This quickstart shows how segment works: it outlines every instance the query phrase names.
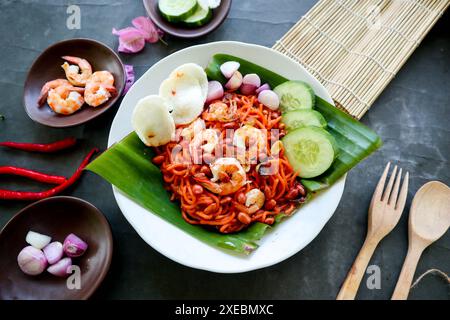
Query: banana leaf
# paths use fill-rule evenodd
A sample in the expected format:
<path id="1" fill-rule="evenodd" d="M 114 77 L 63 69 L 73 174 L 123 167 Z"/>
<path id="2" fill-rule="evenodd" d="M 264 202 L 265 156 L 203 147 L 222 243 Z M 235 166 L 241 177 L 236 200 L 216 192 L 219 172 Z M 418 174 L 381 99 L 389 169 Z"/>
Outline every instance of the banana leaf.
<path id="1" fill-rule="evenodd" d="M 381 140 L 376 133 L 344 112 L 338 109 L 321 98 L 316 95 L 316 102 L 315 109 L 323 115 L 328 123 L 327 129 L 335 138 L 339 147 L 339 154 L 330 168 L 320 176 L 313 179 L 303 179 L 302 182 L 309 191 L 314 192 L 327 188 L 335 182 L 347 172 L 366 157 L 379 148 L 382 144 Z M 255 73 L 260 76 L 262 83 L 267 83 L 273 88 L 287 81 L 287 79 L 275 73 L 260 66 L 243 59 L 233 56 L 225 54 L 215 54 L 205 71 L 211 80 L 216 80 L 222 83 L 227 82 L 220 70 L 220 66 L 225 62 L 230 61 L 236 61 L 240 63 L 239 69 L 242 74 Z"/>
<path id="2" fill-rule="evenodd" d="M 88 165 L 86 169 L 97 174 L 119 189 L 135 202 L 194 237 L 210 245 L 232 250 L 237 252 L 249 254 L 258 247 L 256 241 L 260 239 L 270 226 L 260 223 L 256 223 L 246 230 L 237 234 L 229 235 L 220 234 L 206 229 L 202 227 L 189 224 L 182 218 L 179 205 L 174 202 L 170 201 L 168 192 L 163 187 L 162 175 L 158 167 L 151 162 L 154 155 L 153 151 L 142 143 L 138 136 L 133 132 L 117 143 L 112 146 Z"/>
<path id="3" fill-rule="evenodd" d="M 133 132 L 107 150 L 96 159 L 88 165 L 87 169 L 99 175 L 123 192 L 129 198 L 161 218 L 208 245 L 232 250 L 236 252 L 248 254 L 258 247 L 257 241 L 262 237 L 270 226 L 260 223 L 255 223 L 248 229 L 235 234 L 226 235 L 198 226 L 189 224 L 182 218 L 178 204 L 170 201 L 169 195 L 163 186 L 162 176 L 159 168 L 152 163 L 153 151 L 142 143 L 137 135 Z M 320 177 L 302 181 L 311 192 L 321 190 L 332 184 L 355 165 L 378 148 L 381 144 L 379 137 L 369 129 L 322 99 L 317 97 L 316 109 L 321 112 L 328 122 L 328 130 L 336 138 L 341 152 L 332 167 Z M 252 73 L 259 74 L 263 82 L 267 82 L 273 87 L 288 80 L 277 74 L 252 63 L 236 57 L 217 53 L 213 58 L 206 71 L 210 79 L 226 82 L 219 69 L 223 62 L 232 60 L 241 62 L 240 70 L 243 74 Z M 277 216 L 276 222 L 277 224 L 286 216 L 282 214 Z"/>

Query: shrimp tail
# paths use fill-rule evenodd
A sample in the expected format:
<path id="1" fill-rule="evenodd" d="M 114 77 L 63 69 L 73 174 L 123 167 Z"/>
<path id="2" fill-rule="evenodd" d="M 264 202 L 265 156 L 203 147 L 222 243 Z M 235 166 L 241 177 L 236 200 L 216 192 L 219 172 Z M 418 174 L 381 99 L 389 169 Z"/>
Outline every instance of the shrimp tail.
<path id="1" fill-rule="evenodd" d="M 44 92 L 41 91 L 40 96 L 38 98 L 38 107 L 41 107 L 46 102 L 48 95 L 48 90 Z"/>
<path id="2" fill-rule="evenodd" d="M 118 95 L 118 91 L 117 91 L 116 87 L 108 85 L 101 84 L 103 85 L 106 90 L 110 93 L 112 97 L 114 97 Z"/>
<path id="3" fill-rule="evenodd" d="M 61 57 L 62 59 L 74 64 L 78 64 L 80 62 L 80 58 L 72 56 L 63 56 Z"/>

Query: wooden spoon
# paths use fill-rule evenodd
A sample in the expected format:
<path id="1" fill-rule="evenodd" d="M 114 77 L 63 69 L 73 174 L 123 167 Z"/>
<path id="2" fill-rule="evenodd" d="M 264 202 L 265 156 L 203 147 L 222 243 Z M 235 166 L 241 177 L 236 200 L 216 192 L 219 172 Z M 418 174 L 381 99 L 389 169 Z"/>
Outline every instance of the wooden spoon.
<path id="1" fill-rule="evenodd" d="M 435 181 L 427 183 L 420 188 L 414 197 L 410 211 L 409 222 L 409 241 L 408 252 L 399 278 L 392 297 L 393 300 L 406 300 L 408 296 L 411 285 L 416 268 L 421 255 L 425 248 L 440 238 L 448 229 L 450 225 L 450 188 L 441 182 Z"/>

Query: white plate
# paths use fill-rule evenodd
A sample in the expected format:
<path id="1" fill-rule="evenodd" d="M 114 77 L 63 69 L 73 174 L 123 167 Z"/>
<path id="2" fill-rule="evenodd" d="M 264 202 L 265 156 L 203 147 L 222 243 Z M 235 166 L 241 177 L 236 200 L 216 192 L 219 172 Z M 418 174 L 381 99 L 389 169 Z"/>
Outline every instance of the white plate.
<path id="1" fill-rule="evenodd" d="M 113 191 L 117 202 L 125 217 L 143 239 L 156 250 L 167 257 L 177 262 L 190 267 L 221 273 L 235 273 L 249 271 L 273 265 L 286 259 L 298 252 L 312 241 L 318 234 L 333 214 L 340 201 L 344 189 L 345 179 L 344 177 L 330 188 L 322 193 L 292 216 L 281 223 L 263 237 L 260 243 L 260 247 L 248 256 L 243 256 L 205 244 L 165 221 L 135 203 L 113 186 Z M 311 84 L 316 94 L 332 104 L 332 99 L 324 87 L 307 71 L 300 65 L 283 55 L 265 47 L 237 42 L 216 42 L 210 44 L 195 46 L 179 51 L 161 60 L 149 69 L 133 86 L 124 98 L 112 125 L 108 142 L 109 146 L 120 140 L 132 131 L 131 122 L 132 111 L 138 100 L 150 94 L 157 94 L 160 83 L 166 78 L 173 69 L 184 63 L 193 62 L 205 67 L 213 55 L 217 53 L 224 53 L 234 55 L 251 61 L 290 79 L 303 80 Z"/>

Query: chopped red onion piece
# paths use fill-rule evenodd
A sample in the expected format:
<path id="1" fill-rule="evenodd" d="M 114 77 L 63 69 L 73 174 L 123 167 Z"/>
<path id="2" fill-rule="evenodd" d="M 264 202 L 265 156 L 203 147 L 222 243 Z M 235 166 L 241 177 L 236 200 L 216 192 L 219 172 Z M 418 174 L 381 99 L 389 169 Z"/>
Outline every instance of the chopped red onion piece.
<path id="1" fill-rule="evenodd" d="M 230 79 L 240 67 L 240 63 L 233 61 L 230 61 L 226 62 L 220 66 L 220 69 L 223 75 L 228 79 Z"/>
<path id="2" fill-rule="evenodd" d="M 63 247 L 64 251 L 68 257 L 78 257 L 84 254 L 84 253 L 87 249 L 88 246 L 86 242 L 85 242 L 74 234 L 69 234 L 64 241 Z"/>
<path id="3" fill-rule="evenodd" d="M 43 249 L 46 245 L 50 243 L 51 239 L 51 237 L 33 231 L 29 231 L 26 236 L 26 237 L 25 241 L 29 244 L 38 249 Z"/>
<path id="4" fill-rule="evenodd" d="M 224 91 L 223 87 L 221 83 L 217 81 L 210 81 L 208 84 L 208 93 L 206 101 L 206 103 L 212 102 L 210 101 L 221 99 L 224 95 Z"/>
<path id="5" fill-rule="evenodd" d="M 242 85 L 240 89 L 240 90 L 242 94 L 247 95 L 254 94 L 256 89 L 260 86 L 261 82 L 260 77 L 256 74 L 248 74 L 243 77 L 243 80 Z"/>
<path id="6" fill-rule="evenodd" d="M 264 105 L 272 110 L 277 110 L 279 107 L 279 98 L 277 94 L 274 91 L 270 90 L 265 90 L 261 92 L 260 92 L 258 96 L 258 100 Z"/>
<path id="7" fill-rule="evenodd" d="M 49 244 L 45 247 L 43 248 L 43 252 L 49 264 L 54 264 L 60 260 L 62 258 L 63 254 L 63 247 L 62 243 L 56 241 Z"/>
<path id="8" fill-rule="evenodd" d="M 66 277 L 69 275 L 68 268 L 72 266 L 72 262 L 71 258 L 67 257 L 60 260 L 55 264 L 47 268 L 47 271 L 53 275 L 60 277 Z"/>
<path id="9" fill-rule="evenodd" d="M 258 94 L 263 91 L 267 90 L 271 90 L 271 88 L 269 84 L 267 83 L 265 83 L 256 90 L 256 94 Z"/>
<path id="10" fill-rule="evenodd" d="M 124 67 L 125 67 L 126 75 L 126 80 L 125 87 L 123 91 L 123 95 L 125 95 L 134 83 L 135 79 L 134 69 L 133 65 L 129 65 L 125 64 Z"/>
<path id="11" fill-rule="evenodd" d="M 243 78 L 241 73 L 239 71 L 235 71 L 235 72 L 229 80 L 225 85 L 226 88 L 232 91 L 239 89 L 240 85 L 241 86 Z"/>

